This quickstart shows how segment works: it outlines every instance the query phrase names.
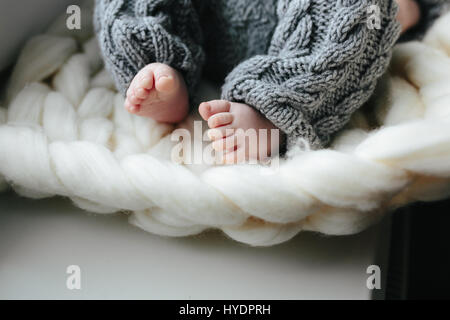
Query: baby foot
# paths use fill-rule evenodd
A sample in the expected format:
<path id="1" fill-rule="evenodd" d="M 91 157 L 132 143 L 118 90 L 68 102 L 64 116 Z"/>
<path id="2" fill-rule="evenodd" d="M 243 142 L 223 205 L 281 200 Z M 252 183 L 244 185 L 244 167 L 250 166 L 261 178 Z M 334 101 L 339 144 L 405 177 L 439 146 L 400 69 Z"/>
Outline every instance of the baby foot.
<path id="1" fill-rule="evenodd" d="M 178 71 L 167 65 L 159 63 L 152 63 L 141 69 L 132 81 L 127 92 L 125 104 L 126 109 L 131 113 L 141 116 L 148 117 L 160 122 L 175 123 L 179 122 L 187 116 L 188 112 L 188 92 L 183 77 Z"/>
<path id="2" fill-rule="evenodd" d="M 203 119 L 208 122 L 209 129 L 207 134 L 213 142 L 212 145 L 214 150 L 224 153 L 223 159 L 224 163 L 231 164 L 244 162 L 252 159 L 263 161 L 278 152 L 281 136 L 280 130 L 255 109 L 245 104 L 231 102 L 224 100 L 212 100 L 214 101 L 204 102 L 199 106 L 199 112 Z"/>
<path id="3" fill-rule="evenodd" d="M 415 0 L 397 0 L 398 5 L 399 9 L 398 13 L 397 18 L 402 27 L 402 33 L 406 32 L 406 31 L 414 26 L 419 22 L 421 13 L 419 6 Z"/>

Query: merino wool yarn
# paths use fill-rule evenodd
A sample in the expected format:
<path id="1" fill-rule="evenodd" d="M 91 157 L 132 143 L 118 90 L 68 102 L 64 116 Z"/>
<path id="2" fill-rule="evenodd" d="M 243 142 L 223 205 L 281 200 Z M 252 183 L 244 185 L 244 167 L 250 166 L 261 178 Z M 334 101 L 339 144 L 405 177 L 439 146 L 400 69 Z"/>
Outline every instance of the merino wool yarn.
<path id="1" fill-rule="evenodd" d="M 5 186 L 5 181 L 18 193 L 26 197 L 41 198 L 57 195 L 68 197 L 80 208 L 103 214 L 122 212 L 128 215 L 131 223 L 147 231 L 164 236 L 185 236 L 197 234 L 207 229 L 219 229 L 235 240 L 255 246 L 268 246 L 286 241 L 301 231 L 313 231 L 333 235 L 353 234 L 367 228 L 390 210 L 415 201 L 433 201 L 450 196 L 450 36 L 448 29 L 450 13 L 438 19 L 421 42 L 408 42 L 396 46 L 388 73 L 383 77 L 369 102 L 353 116 L 349 124 L 331 143 L 330 148 L 314 151 L 293 147 L 274 169 L 255 164 L 224 166 L 185 164 L 172 161 L 171 153 L 178 142 L 172 140 L 173 127 L 129 114 L 123 108 L 123 97 L 114 88 L 114 84 L 104 69 L 97 42 L 92 36 L 92 27 L 75 32 L 66 29 L 60 19 L 44 34 L 31 38 L 23 49 L 10 80 L 7 99 L 0 111 L 0 185 Z M 194 113 L 179 126 L 193 131 L 192 121 L 197 117 Z M 202 85 L 199 96 L 219 94 Z M 192 132 L 193 140 L 199 138 Z"/>

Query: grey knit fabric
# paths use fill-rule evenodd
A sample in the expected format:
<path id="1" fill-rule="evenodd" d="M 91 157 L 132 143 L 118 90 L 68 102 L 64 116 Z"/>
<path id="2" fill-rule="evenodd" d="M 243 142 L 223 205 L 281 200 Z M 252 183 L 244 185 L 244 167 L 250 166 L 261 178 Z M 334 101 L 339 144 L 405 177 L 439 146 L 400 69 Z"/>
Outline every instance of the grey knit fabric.
<path id="1" fill-rule="evenodd" d="M 257 109 L 287 135 L 289 146 L 304 138 L 314 149 L 324 147 L 329 141 L 331 136 L 345 125 L 354 111 L 364 104 L 373 92 L 378 78 L 385 72 L 391 56 L 391 50 L 399 35 L 400 28 L 395 18 L 397 7 L 394 0 L 178 0 L 96 0 L 95 25 L 106 66 L 111 72 L 120 91 L 124 93 L 136 73 L 148 63 L 157 62 L 165 63 L 182 72 L 190 93 L 194 94 L 202 73 L 219 80 L 226 76 L 222 91 L 222 99 L 245 103 Z M 368 7 L 376 4 L 381 10 L 381 28 L 368 28 Z"/>
<path id="2" fill-rule="evenodd" d="M 325 146 L 329 141 L 331 136 L 346 124 L 354 112 L 366 102 L 374 90 L 377 80 L 384 72 L 390 60 L 392 48 L 400 32 L 399 25 L 395 19 L 397 8 L 393 1 L 352 0 L 330 1 L 279 1 L 277 9 L 278 23 L 266 54 L 252 57 L 238 65 L 227 77 L 223 89 L 222 98 L 242 102 L 255 107 L 288 136 L 288 146 L 296 143 L 299 137 L 306 139 L 313 149 Z M 383 18 L 379 29 L 370 29 L 366 22 L 368 17 L 367 8 L 373 4 L 378 4 Z"/>
<path id="3" fill-rule="evenodd" d="M 191 1 L 179 0 L 96 0 L 94 15 L 94 24 L 107 69 L 111 71 L 119 91 L 124 94 L 136 73 L 149 63 L 158 62 L 167 64 L 181 72 L 190 92 L 194 91 L 197 83 L 201 76 L 201 72 L 205 57 L 204 51 L 202 47 L 203 39 L 197 13 Z"/>

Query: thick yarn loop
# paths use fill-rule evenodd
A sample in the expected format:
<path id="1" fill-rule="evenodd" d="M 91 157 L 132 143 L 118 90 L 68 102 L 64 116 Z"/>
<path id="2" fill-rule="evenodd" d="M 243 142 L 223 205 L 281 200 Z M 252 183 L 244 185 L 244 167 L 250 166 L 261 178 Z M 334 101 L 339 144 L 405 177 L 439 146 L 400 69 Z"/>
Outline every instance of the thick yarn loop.
<path id="1" fill-rule="evenodd" d="M 174 127 L 129 114 L 123 108 L 123 96 L 114 90 L 114 83 L 102 67 L 100 54 L 92 38 L 78 34 L 68 38 L 55 24 L 48 33 L 30 39 L 19 58 L 10 81 L 8 108 L 0 108 L 0 178 L 0 188 L 4 188 L 6 180 L 16 192 L 27 197 L 40 198 L 58 195 L 69 197 L 75 205 L 86 210 L 103 214 L 122 212 L 129 214 L 129 222 L 145 230 L 159 235 L 176 237 L 194 235 L 209 229 L 219 229 L 235 240 L 255 246 L 268 246 L 287 241 L 301 231 L 311 231 L 334 235 L 358 233 L 377 221 L 388 211 L 415 201 L 433 201 L 450 197 L 450 35 L 447 31 L 450 20 L 448 13 L 435 23 L 422 42 L 403 43 L 395 48 L 389 72 L 380 83 L 368 105 L 372 108 L 357 111 L 346 128 L 333 141 L 329 149 L 310 151 L 295 145 L 288 151 L 286 159 L 280 159 L 279 168 L 254 165 L 218 166 L 174 163 L 170 155 L 177 143 L 170 138 Z M 295 95 L 276 96 L 287 105 L 314 104 L 314 99 L 300 93 Z M 253 60 L 275 70 L 289 70 L 279 57 L 274 56 L 270 59 Z M 309 86 L 300 76 L 287 84 L 295 94 L 299 86 Z M 249 68 L 242 81 L 258 88 L 253 75 Z M 341 31 L 357 27 L 354 20 L 339 22 Z M 353 108 L 350 102 L 363 94 L 358 92 L 338 108 Z M 358 6 L 358 2 L 342 1 L 346 10 Z M 300 116 L 296 126 L 302 130 L 310 130 Z M 192 129 L 193 114 L 180 127 Z M 318 79 L 312 86 L 326 86 L 328 82 Z M 282 50 L 282 46 L 274 42 L 273 51 Z M 298 4 L 307 7 L 307 1 L 289 2 Z M 343 34 L 337 33 L 332 40 L 342 38 Z M 288 116 L 276 115 L 288 123 Z M 277 8 L 280 14 L 289 9 Z M 320 127 L 326 131 L 327 122 Z M 191 130 L 191 137 L 198 138 Z M 150 7 L 141 10 L 157 10 Z M 377 129 L 369 130 L 377 123 Z"/>

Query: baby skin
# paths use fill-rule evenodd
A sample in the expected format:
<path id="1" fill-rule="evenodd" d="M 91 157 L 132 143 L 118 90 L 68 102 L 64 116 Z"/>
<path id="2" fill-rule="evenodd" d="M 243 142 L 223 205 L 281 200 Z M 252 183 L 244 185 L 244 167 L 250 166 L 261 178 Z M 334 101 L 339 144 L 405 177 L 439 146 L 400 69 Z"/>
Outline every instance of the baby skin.
<path id="1" fill-rule="evenodd" d="M 201 103 L 199 107 L 200 116 L 208 123 L 209 128 L 208 135 L 212 141 L 212 146 L 215 150 L 224 154 L 222 158 L 224 163 L 229 164 L 241 163 L 250 159 L 264 160 L 274 154 L 274 148 L 278 149 L 284 138 L 284 134 L 273 135 L 273 129 L 277 129 L 273 124 L 255 109 L 245 104 L 221 100 L 215 100 Z M 182 75 L 176 70 L 167 65 L 159 63 L 152 63 L 140 70 L 131 83 L 127 92 L 125 107 L 131 113 L 141 116 L 148 117 L 160 122 L 171 123 L 181 122 L 187 115 L 189 111 L 189 98 L 187 88 Z M 397 0 L 399 11 L 397 18 L 401 25 L 403 32 L 416 25 L 420 18 L 420 10 L 418 4 L 413 0 Z M 255 129 L 258 138 L 256 147 L 244 139 L 247 129 Z M 266 131 L 267 135 L 258 134 L 261 129 Z"/>

